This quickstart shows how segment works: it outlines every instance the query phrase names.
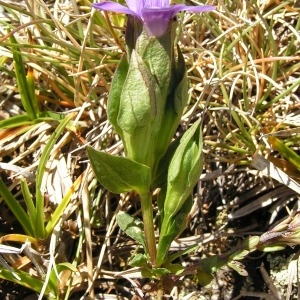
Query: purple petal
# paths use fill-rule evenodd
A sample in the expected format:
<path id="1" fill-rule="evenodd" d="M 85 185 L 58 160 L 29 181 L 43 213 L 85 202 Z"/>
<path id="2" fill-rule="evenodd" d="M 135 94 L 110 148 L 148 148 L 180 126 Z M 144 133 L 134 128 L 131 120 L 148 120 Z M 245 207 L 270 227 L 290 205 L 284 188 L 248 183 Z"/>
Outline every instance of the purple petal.
<path id="1" fill-rule="evenodd" d="M 147 31 L 149 35 L 160 36 L 164 34 L 167 29 L 169 23 L 174 16 L 180 11 L 205 12 L 210 11 L 216 8 L 213 6 L 198 6 L 174 5 L 170 6 L 169 0 L 126 0 L 128 8 L 115 2 L 108 1 L 97 4 L 91 4 L 95 8 L 101 10 L 127 14 L 135 16 L 142 20 Z"/>
<path id="2" fill-rule="evenodd" d="M 183 11 L 189 11 L 197 13 L 205 12 L 215 10 L 215 6 L 190 6 L 178 4 L 179 5 L 173 5 L 168 7 L 168 10 L 172 11 L 171 12 L 171 18 L 175 16 L 178 12 Z M 152 14 L 157 13 L 157 9 L 145 8 L 145 10 L 152 10 Z"/>
<path id="3" fill-rule="evenodd" d="M 173 10 L 168 7 L 168 8 L 161 9 L 145 8 L 142 10 L 142 17 L 144 24 L 145 28 L 149 35 L 155 36 L 159 36 L 163 35 L 166 31 L 169 23 L 172 18 L 173 14 Z"/>
<path id="4" fill-rule="evenodd" d="M 141 13 L 142 9 L 143 8 L 145 4 L 145 0 L 126 0 L 126 2 L 130 10 L 134 12 L 139 16 L 141 17 Z"/>
<path id="5" fill-rule="evenodd" d="M 180 11 L 204 12 L 213 10 L 216 8 L 213 6 L 195 6 L 178 5 L 174 5 L 163 8 L 144 7 L 142 10 L 142 19 L 149 35 L 160 36 L 165 33 L 166 30 L 171 19 Z M 160 0 L 154 0 L 151 2 L 160 2 L 164 0 L 158 1 Z M 152 0 L 148 0 L 148 2 L 150 1 Z"/>
<path id="6" fill-rule="evenodd" d="M 170 7 L 170 0 L 145 0 L 144 3 L 143 7 L 146 8 L 165 8 Z"/>
<path id="7" fill-rule="evenodd" d="M 92 8 L 93 7 L 96 9 L 106 11 L 110 11 L 114 12 L 128 14 L 137 16 L 135 15 L 137 15 L 135 11 L 133 11 L 126 7 L 115 2 L 106 1 L 108 2 L 104 2 L 96 4 L 92 4 Z"/>

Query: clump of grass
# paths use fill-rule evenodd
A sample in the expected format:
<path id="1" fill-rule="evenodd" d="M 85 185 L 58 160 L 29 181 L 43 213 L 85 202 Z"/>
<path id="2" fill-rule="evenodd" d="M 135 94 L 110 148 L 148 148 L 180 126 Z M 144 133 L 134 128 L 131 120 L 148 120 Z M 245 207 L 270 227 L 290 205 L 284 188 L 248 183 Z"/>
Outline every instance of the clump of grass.
<path id="1" fill-rule="evenodd" d="M 143 281 L 135 282 L 135 274 L 119 273 L 126 270 L 129 257 L 134 254 L 135 245 L 116 226 L 116 214 L 121 210 L 126 210 L 135 215 L 141 212 L 134 195 L 115 196 L 108 193 L 97 184 L 89 167 L 85 150 L 87 144 L 114 153 L 123 153 L 121 142 L 108 123 L 106 115 L 107 97 L 112 76 L 124 50 L 124 16 L 91 12 L 90 1 L 55 2 L 38 0 L 19 3 L 0 1 L 1 12 L 0 25 L 0 106 L 0 166 L 3 183 L 0 205 L 4 206 L 5 198 L 15 199 L 15 205 L 2 217 L 1 244 L 20 246 L 28 240 L 32 242 L 32 248 L 43 256 L 39 262 L 46 275 L 38 274 L 35 265 L 29 261 L 23 266 L 16 263 L 16 259 L 8 254 L 5 258 L 23 280 L 19 280 L 1 266 L 0 278 L 30 287 L 40 295 L 60 299 L 70 299 L 76 295 L 93 297 L 108 294 L 128 298 L 143 291 Z M 216 12 L 199 16 L 187 15 L 180 19 L 181 31 L 178 40 L 186 61 L 190 83 L 190 101 L 182 120 L 182 126 L 191 119 L 203 118 L 205 170 L 195 194 L 190 224 L 173 249 L 199 241 L 201 248 L 185 260 L 188 265 L 202 257 L 227 251 L 240 237 L 258 231 L 262 233 L 276 220 L 288 214 L 282 208 L 287 205 L 292 209 L 299 189 L 299 85 L 300 61 L 299 10 L 292 2 L 220 1 Z M 44 231 L 34 235 L 34 226 L 37 215 L 45 226 Z M 261 159 L 272 172 L 257 168 L 257 159 Z M 21 210 L 29 215 L 29 220 L 24 225 Z M 17 252 L 17 261 L 24 260 L 27 256 Z M 10 218 L 14 219 L 13 226 L 3 226 Z M 174 289 L 167 292 L 175 297 L 178 290 Z M 207 293 L 204 288 L 199 288 L 199 295 Z M 30 280 L 29 272 L 34 272 L 34 279 Z M 45 259 L 49 267 L 42 266 Z M 262 216 L 266 221 L 259 223 Z"/>

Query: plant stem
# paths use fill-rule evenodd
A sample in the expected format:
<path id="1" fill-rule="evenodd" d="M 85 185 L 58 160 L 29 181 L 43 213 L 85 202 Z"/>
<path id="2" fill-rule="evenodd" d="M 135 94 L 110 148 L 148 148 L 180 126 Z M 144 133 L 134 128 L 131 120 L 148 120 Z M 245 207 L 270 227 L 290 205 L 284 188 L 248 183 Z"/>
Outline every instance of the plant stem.
<path id="1" fill-rule="evenodd" d="M 152 264 L 153 266 L 156 259 L 156 244 L 154 232 L 153 213 L 152 201 L 152 197 L 150 192 L 148 192 L 148 193 L 140 195 L 141 201 L 142 215 L 143 217 L 144 227 L 146 242 L 147 251 L 149 255 Z"/>

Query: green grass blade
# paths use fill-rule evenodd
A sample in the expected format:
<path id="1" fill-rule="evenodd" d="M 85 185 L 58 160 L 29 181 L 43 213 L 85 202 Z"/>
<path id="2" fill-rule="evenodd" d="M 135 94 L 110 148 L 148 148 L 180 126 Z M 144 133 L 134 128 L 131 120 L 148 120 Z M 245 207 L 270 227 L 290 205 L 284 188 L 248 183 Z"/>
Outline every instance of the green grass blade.
<path id="1" fill-rule="evenodd" d="M 28 185 L 25 179 L 21 179 L 21 188 L 23 197 L 26 204 L 29 220 L 31 223 L 31 227 L 33 228 L 35 227 L 36 219 L 36 212 L 35 207 L 32 196 L 31 196 Z"/>
<path id="2" fill-rule="evenodd" d="M 283 92 L 279 94 L 279 95 L 275 97 L 271 100 L 269 101 L 265 104 L 260 104 L 258 107 L 258 109 L 262 109 L 263 110 L 267 109 L 278 102 L 280 100 L 292 93 L 295 88 L 299 86 L 300 86 L 300 79 L 298 79 Z"/>
<path id="3" fill-rule="evenodd" d="M 13 35 L 10 36 L 10 41 L 13 45 L 12 48 L 14 63 L 15 73 L 18 87 L 21 98 L 22 104 L 30 119 L 33 120 L 37 118 L 38 112 L 38 106 L 34 91 L 31 91 L 35 88 L 33 86 L 33 80 L 29 73 L 29 78 L 27 78 L 23 60 L 17 41 Z"/>
<path id="4" fill-rule="evenodd" d="M 26 114 L 22 115 L 20 115 L 9 117 L 11 118 L 5 119 L 0 121 L 0 129 L 4 129 L 13 128 L 19 127 L 25 125 L 31 125 L 32 123 L 30 117 Z"/>
<path id="5" fill-rule="evenodd" d="M 19 203 L 11 193 L 7 187 L 4 183 L 0 177 L 0 194 L 7 205 L 26 233 L 27 235 L 34 236 L 34 231 L 31 225 L 31 223 L 28 215 L 24 210 Z"/>
<path id="6" fill-rule="evenodd" d="M 21 280 L 16 279 L 14 276 L 10 271 L 4 268 L 0 267 L 0 277 L 1 279 L 8 280 L 23 286 L 32 290 L 38 293 L 40 292 L 43 286 L 43 280 L 42 280 L 35 278 L 31 275 L 30 274 L 20 270 L 14 270 L 14 273 L 18 276 L 19 276 Z M 57 293 L 53 286 L 49 285 L 48 286 L 46 290 L 46 295 L 52 295 L 52 297 L 56 295 Z"/>
<path id="7" fill-rule="evenodd" d="M 52 232 L 59 219 L 60 219 L 62 215 L 64 210 L 68 204 L 73 194 L 76 190 L 81 182 L 83 175 L 79 176 L 81 177 L 78 177 L 74 184 L 72 185 L 60 203 L 57 207 L 54 212 L 51 216 L 46 226 L 46 237 L 48 237 Z"/>
<path id="8" fill-rule="evenodd" d="M 33 110 L 36 118 L 39 114 L 39 108 L 38 103 L 35 92 L 35 79 L 33 73 L 33 69 L 30 67 L 29 66 L 27 73 L 27 83 L 30 99 L 30 106 Z"/>
<path id="9" fill-rule="evenodd" d="M 35 228 L 37 237 L 42 238 L 46 237 L 46 232 L 44 222 L 44 197 L 41 190 L 43 177 L 48 160 L 51 152 L 57 140 L 69 122 L 73 115 L 70 115 L 63 120 L 62 120 L 49 139 L 41 156 L 37 170 L 36 181 L 36 224 Z"/>
<path id="10" fill-rule="evenodd" d="M 297 153 L 287 146 L 277 138 L 271 136 L 270 138 L 269 136 L 269 141 L 274 148 L 278 151 L 292 164 L 299 170 L 300 170 L 300 157 Z"/>

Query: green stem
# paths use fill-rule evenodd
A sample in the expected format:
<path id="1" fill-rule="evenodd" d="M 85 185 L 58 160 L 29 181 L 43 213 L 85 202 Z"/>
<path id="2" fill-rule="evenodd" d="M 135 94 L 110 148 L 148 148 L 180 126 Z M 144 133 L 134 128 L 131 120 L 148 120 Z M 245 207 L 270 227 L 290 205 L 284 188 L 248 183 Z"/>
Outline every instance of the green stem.
<path id="1" fill-rule="evenodd" d="M 140 195 L 141 201 L 142 214 L 143 218 L 145 235 L 146 241 L 147 251 L 149 255 L 152 264 L 153 266 L 156 259 L 156 244 L 154 232 L 153 214 L 152 199 L 151 193 L 149 192 L 149 193 Z"/>

